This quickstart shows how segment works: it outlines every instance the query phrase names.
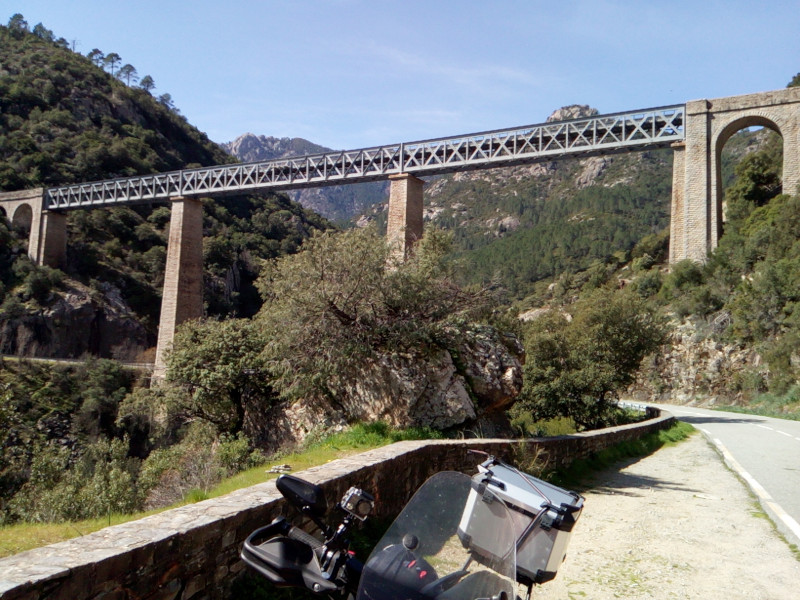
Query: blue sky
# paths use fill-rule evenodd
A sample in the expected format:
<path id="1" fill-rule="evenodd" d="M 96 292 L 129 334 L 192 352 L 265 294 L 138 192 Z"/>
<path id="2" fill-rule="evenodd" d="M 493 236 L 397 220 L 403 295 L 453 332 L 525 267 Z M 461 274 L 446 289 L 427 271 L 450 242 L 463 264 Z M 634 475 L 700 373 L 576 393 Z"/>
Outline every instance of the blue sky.
<path id="1" fill-rule="evenodd" d="M 783 88 L 800 68 L 800 1 L 635 0 L 283 0 L 135 0 L 0 0 L 2 22 L 20 11 L 31 27 L 40 22 L 85 54 L 94 48 L 117 53 L 141 75 L 151 74 L 156 84 L 155 94 L 169 93 L 184 116 L 216 142 L 227 142 L 244 133 L 305 138 L 334 149 L 354 148 L 539 123 L 558 107 L 576 103 L 590 105 L 605 113 Z"/>

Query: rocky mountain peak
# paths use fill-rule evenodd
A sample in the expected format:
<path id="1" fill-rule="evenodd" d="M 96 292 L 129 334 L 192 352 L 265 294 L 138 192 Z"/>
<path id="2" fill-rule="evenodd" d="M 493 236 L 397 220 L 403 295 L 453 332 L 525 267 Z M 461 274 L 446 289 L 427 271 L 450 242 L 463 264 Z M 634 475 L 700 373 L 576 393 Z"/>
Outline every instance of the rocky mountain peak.
<path id="1" fill-rule="evenodd" d="M 245 162 L 261 161 L 293 156 L 318 153 L 330 150 L 302 138 L 276 137 L 261 135 L 256 135 L 248 132 L 238 137 L 233 141 L 221 144 L 224 150 L 230 154 Z"/>
<path id="2" fill-rule="evenodd" d="M 364 212 L 367 208 L 388 198 L 388 184 L 384 182 L 370 182 L 352 185 L 317 188 L 310 188 L 289 191 L 289 196 L 296 202 L 332 220 L 347 221 Z M 254 162 L 328 152 L 330 149 L 301 138 L 277 137 L 245 133 L 232 141 L 221 144 L 223 149 L 243 162 Z"/>
<path id="3" fill-rule="evenodd" d="M 590 117 L 599 114 L 598 110 L 587 105 L 583 105 L 573 104 L 557 109 L 547 118 L 546 122 L 553 122 L 567 120 Z"/>

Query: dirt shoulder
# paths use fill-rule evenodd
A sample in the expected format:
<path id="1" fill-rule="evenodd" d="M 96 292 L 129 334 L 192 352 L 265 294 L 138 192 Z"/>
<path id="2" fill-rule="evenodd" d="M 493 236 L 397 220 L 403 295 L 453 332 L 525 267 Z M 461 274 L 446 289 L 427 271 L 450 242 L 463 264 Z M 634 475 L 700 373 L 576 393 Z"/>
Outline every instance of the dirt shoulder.
<path id="1" fill-rule="evenodd" d="M 619 470 L 597 473 L 592 488 L 584 493 L 586 500 L 584 512 L 575 529 L 566 559 L 555 580 L 534 590 L 534 600 L 577 599 L 666 599 L 671 598 L 777 600 L 797 598 L 800 581 L 800 563 L 763 514 L 748 488 L 724 464 L 720 456 L 700 433 L 677 445 L 662 449 Z"/>

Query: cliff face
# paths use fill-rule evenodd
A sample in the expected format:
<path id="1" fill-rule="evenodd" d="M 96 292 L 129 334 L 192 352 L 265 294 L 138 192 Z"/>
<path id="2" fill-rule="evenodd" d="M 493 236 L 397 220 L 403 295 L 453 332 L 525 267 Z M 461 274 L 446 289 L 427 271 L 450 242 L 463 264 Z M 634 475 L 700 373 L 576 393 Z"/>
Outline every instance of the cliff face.
<path id="1" fill-rule="evenodd" d="M 688 318 L 681 321 L 672 321 L 673 328 L 670 341 L 663 351 L 650 359 L 649 363 L 643 364 L 638 380 L 628 391 L 628 396 L 643 402 L 647 401 L 704 406 L 744 404 L 752 390 L 753 381 L 762 378 L 766 381 L 767 367 L 760 355 L 752 348 L 713 340 L 714 329 L 724 330 L 727 314 L 723 313 L 709 324 L 700 324 Z"/>
<path id="2" fill-rule="evenodd" d="M 15 356 L 34 356 L 42 358 L 79 358 L 89 355 L 131 362 L 142 360 L 141 354 L 156 343 L 148 337 L 145 327 L 136 317 L 122 298 L 119 290 L 108 284 L 102 284 L 100 290 L 93 290 L 73 281 L 63 290 L 56 293 L 56 297 L 44 308 L 19 307 L 16 311 L 0 320 L 0 353 Z"/>

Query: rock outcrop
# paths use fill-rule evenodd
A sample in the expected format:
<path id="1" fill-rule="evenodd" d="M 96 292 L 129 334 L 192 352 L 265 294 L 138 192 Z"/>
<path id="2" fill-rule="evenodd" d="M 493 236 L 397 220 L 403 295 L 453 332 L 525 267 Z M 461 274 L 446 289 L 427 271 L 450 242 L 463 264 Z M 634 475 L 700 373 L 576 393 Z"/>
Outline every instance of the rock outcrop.
<path id="1" fill-rule="evenodd" d="M 439 349 L 425 356 L 410 354 L 385 355 L 364 365 L 359 376 L 341 382 L 341 393 L 334 397 L 315 397 L 273 407 L 267 420 L 270 424 L 267 443 L 270 448 L 284 448 L 301 442 L 311 435 L 340 429 L 353 422 L 382 420 L 395 427 L 425 426 L 441 430 L 457 427 L 487 436 L 506 434 L 508 426 L 504 413 L 514 402 L 522 387 L 522 365 L 524 361 L 524 348 L 515 337 L 501 335 L 489 327 L 473 328 L 464 337 L 465 341 L 455 350 Z"/>
<path id="2" fill-rule="evenodd" d="M 46 358 L 78 358 L 88 355 L 125 361 L 136 361 L 144 351 L 153 345 L 144 326 L 124 301 L 119 290 L 109 284 L 102 284 L 99 290 L 93 290 L 71 280 L 66 289 L 55 294 L 46 307 L 32 309 L 22 306 L 11 314 L 0 314 L 0 350 L 1 354 Z"/>
<path id="3" fill-rule="evenodd" d="M 599 114 L 598 110 L 588 105 L 583 105 L 573 104 L 557 109 L 547 118 L 546 123 L 555 122 L 590 117 Z"/>
<path id="4" fill-rule="evenodd" d="M 628 391 L 627 396 L 638 400 L 702 406 L 712 406 L 718 404 L 735 405 L 746 400 L 745 396 L 751 384 L 748 379 L 766 378 L 768 369 L 755 349 L 724 343 L 714 339 L 712 334 L 715 327 L 723 330 L 727 314 L 723 313 L 710 323 L 699 324 L 689 319 L 673 323 L 673 332 L 669 343 L 647 363 L 643 365 L 636 383 Z"/>

